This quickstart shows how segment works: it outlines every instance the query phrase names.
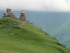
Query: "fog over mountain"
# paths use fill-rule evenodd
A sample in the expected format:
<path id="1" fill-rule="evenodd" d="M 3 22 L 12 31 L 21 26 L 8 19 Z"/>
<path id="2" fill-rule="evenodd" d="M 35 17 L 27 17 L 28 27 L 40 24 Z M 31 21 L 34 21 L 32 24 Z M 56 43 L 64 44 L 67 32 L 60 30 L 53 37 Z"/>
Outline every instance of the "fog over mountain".
<path id="1" fill-rule="evenodd" d="M 52 36 L 57 38 L 59 41 L 61 43 L 65 45 L 70 48 L 70 13 L 69 12 L 65 13 L 61 13 L 51 12 L 27 12 L 26 15 L 27 15 L 27 19 L 34 24 L 41 28 L 45 31 Z"/>
<path id="2" fill-rule="evenodd" d="M 66 12 L 70 11 L 70 0 L 0 0 L 0 8 L 2 9 L 11 8 L 15 10 L 23 9 L 27 10 L 36 11 L 55 11 L 62 12 L 60 11 L 65 12 Z"/>

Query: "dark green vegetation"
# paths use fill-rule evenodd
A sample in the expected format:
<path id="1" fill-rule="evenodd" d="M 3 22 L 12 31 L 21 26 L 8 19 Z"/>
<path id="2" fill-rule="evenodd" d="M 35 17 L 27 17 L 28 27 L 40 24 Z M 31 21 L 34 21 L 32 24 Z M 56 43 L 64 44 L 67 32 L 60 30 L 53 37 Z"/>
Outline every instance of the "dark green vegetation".
<path id="1" fill-rule="evenodd" d="M 23 23 L 17 19 L 14 19 L 9 17 L 7 18 L 0 18 L 0 53 L 70 53 L 70 51 L 66 48 L 60 44 L 58 42 L 55 38 L 50 37 L 44 32 L 40 29 L 34 26 L 28 22 L 24 23 Z"/>

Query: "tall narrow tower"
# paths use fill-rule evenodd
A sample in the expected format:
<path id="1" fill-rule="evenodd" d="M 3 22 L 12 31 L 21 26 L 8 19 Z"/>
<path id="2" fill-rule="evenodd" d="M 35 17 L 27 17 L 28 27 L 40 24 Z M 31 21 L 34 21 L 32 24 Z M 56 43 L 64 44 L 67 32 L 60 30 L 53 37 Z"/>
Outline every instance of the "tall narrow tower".
<path id="1" fill-rule="evenodd" d="M 23 22 L 27 21 L 26 20 L 26 18 L 24 10 L 22 10 L 20 14 L 20 20 Z"/>
<path id="2" fill-rule="evenodd" d="M 8 17 L 11 17 L 11 13 L 12 15 L 11 9 L 7 9 L 6 12 Z"/>
<path id="3" fill-rule="evenodd" d="M 6 11 L 7 13 L 11 13 L 11 9 L 8 8 Z"/>

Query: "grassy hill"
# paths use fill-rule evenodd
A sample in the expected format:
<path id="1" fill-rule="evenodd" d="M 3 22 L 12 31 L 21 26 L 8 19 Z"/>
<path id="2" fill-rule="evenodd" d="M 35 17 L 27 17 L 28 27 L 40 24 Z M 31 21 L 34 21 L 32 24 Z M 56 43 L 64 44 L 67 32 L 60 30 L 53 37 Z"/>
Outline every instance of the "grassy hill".
<path id="1" fill-rule="evenodd" d="M 58 43 L 58 42 L 55 38 L 48 36 L 48 34 L 44 32 L 40 29 L 34 26 L 32 26 L 34 25 L 28 22 L 24 23 L 23 23 L 17 19 L 13 19 L 13 18 L 8 17 L 6 18 L 0 18 L 0 53 L 70 53 L 70 51 L 62 45 Z"/>

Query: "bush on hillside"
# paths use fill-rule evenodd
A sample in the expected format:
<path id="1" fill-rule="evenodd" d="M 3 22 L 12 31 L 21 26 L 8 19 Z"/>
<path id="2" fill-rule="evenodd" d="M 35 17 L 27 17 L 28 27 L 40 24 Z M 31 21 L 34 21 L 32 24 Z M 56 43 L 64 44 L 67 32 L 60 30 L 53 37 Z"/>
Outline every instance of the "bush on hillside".
<path id="1" fill-rule="evenodd" d="M 0 18 L 0 28 L 3 27 L 1 28 L 6 27 L 17 27 L 21 24 L 19 20 L 8 17 L 6 18 Z"/>

